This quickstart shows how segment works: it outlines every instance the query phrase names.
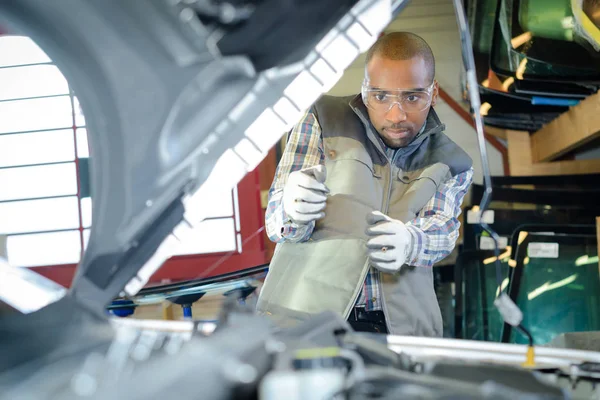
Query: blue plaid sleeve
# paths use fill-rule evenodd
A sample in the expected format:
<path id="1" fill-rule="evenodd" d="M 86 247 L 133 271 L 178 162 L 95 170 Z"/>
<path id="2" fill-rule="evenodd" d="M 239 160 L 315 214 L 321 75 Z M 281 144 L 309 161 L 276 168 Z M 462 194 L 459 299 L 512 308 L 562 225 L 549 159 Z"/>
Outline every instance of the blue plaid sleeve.
<path id="1" fill-rule="evenodd" d="M 291 131 L 284 151 L 277 167 L 273 182 L 269 191 L 267 208 L 265 218 L 265 225 L 267 234 L 271 241 L 278 243 L 286 241 L 291 242 L 301 242 L 309 239 L 314 228 L 314 221 L 305 225 L 298 225 L 289 220 L 284 210 L 282 201 L 284 188 L 288 177 L 291 172 L 311 167 L 320 164 L 324 164 L 323 146 L 320 127 L 312 110 L 308 110 L 297 125 Z"/>
<path id="2" fill-rule="evenodd" d="M 472 182 L 473 174 L 472 168 L 455 176 L 442 184 L 438 190 L 432 198 L 419 213 L 416 218 L 406 224 L 411 235 L 412 245 L 408 257 L 407 264 L 422 267 L 430 267 L 450 254 L 454 248 L 459 235 L 460 224 L 458 217 L 461 212 L 461 204 Z"/>

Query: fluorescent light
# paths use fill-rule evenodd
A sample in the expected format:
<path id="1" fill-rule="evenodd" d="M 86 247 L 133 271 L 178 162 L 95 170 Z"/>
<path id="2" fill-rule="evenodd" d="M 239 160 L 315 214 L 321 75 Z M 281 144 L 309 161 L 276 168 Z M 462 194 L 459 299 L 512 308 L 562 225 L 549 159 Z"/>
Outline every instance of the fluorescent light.
<path id="1" fill-rule="evenodd" d="M 247 169 L 251 170 L 255 169 L 258 165 L 265 157 L 265 153 L 261 152 L 249 139 L 244 139 L 235 146 L 234 151 L 248 164 Z"/>
<path id="2" fill-rule="evenodd" d="M 359 54 L 359 49 L 343 35 L 338 35 L 330 45 L 325 48 L 322 54 L 324 59 L 337 71 L 344 71 Z"/>
<path id="3" fill-rule="evenodd" d="M 310 68 L 310 72 L 314 74 L 320 81 L 325 83 L 323 87 L 323 92 L 328 92 L 337 82 L 341 77 L 343 73 L 339 71 L 334 70 L 327 62 L 322 59 L 318 59 Z"/>
<path id="4" fill-rule="evenodd" d="M 355 15 L 360 23 L 366 28 L 371 35 L 375 36 L 387 26 L 391 19 L 392 7 L 390 1 L 377 1 L 375 4 L 369 5 L 365 2 L 360 2 L 351 10 L 351 14 Z"/>
<path id="5" fill-rule="evenodd" d="M 358 45 L 358 49 L 360 53 L 366 52 L 370 48 L 368 42 L 362 41 L 361 38 L 363 36 L 367 33 L 364 26 L 357 22 L 355 22 L 348 28 L 347 33 L 348 38 L 354 43 Z"/>
<path id="6" fill-rule="evenodd" d="M 219 159 L 215 165 L 207 181 L 208 186 L 215 185 L 229 189 L 233 188 L 247 173 L 246 166 L 244 162 L 232 149 L 228 149 Z"/>
<path id="7" fill-rule="evenodd" d="M 287 98 L 283 97 L 275 104 L 273 108 L 276 113 L 286 122 L 286 126 L 290 126 L 299 119 L 303 111 L 296 106 Z M 262 134 L 276 133 L 268 131 Z M 283 133 L 282 131 L 279 135 L 279 138 Z"/>
<path id="8" fill-rule="evenodd" d="M 279 140 L 281 134 L 285 132 L 286 128 L 286 125 L 282 119 L 270 108 L 268 108 L 257 118 L 255 122 L 251 124 L 245 132 L 245 135 L 264 152 L 268 152 L 273 145 Z M 265 133 L 271 131 L 278 134 L 269 135 Z"/>
<path id="9" fill-rule="evenodd" d="M 254 103 L 257 99 L 255 93 L 250 92 L 244 96 L 241 100 L 230 112 L 228 116 L 230 121 L 236 121 L 242 118 L 246 110 L 251 107 L 252 103 Z"/>
<path id="10" fill-rule="evenodd" d="M 326 34 L 320 42 L 316 45 L 315 50 L 317 53 L 321 54 L 326 47 L 332 42 L 334 38 L 340 34 L 340 33 L 339 29 L 335 28 L 334 28 Z"/>
<path id="11" fill-rule="evenodd" d="M 288 98 L 294 99 L 294 103 L 301 109 L 305 109 L 311 106 L 314 101 L 314 93 L 320 93 L 322 89 L 322 86 L 311 73 L 305 70 L 300 73 L 285 90 L 284 93 Z"/>

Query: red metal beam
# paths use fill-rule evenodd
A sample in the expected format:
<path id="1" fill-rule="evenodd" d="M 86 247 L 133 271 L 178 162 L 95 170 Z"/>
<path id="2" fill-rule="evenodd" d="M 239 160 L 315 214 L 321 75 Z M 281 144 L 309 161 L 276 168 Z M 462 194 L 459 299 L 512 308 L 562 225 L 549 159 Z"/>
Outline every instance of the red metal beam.
<path id="1" fill-rule="evenodd" d="M 69 264 L 65 265 L 44 266 L 32 267 L 29 268 L 43 276 L 48 278 L 61 285 L 65 287 L 70 287 L 72 280 L 74 276 L 76 265 L 74 264 Z"/>
<path id="2" fill-rule="evenodd" d="M 444 90 L 439 86 L 439 93 L 441 98 L 466 122 L 475 129 L 475 124 L 471 115 L 453 98 Z M 508 151 L 506 147 L 495 137 L 484 132 L 485 139 L 495 148 L 499 151 L 502 157 L 503 163 L 503 168 L 505 176 L 510 176 L 510 171 L 508 159 Z"/>

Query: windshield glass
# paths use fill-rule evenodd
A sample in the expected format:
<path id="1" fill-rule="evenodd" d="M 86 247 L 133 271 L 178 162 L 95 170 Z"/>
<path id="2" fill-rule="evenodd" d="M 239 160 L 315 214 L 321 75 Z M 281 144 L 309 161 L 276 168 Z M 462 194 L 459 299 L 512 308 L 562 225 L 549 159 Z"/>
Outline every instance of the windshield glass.
<path id="1" fill-rule="evenodd" d="M 517 252 L 517 265 L 513 273 L 510 291 L 511 295 L 524 313 L 524 325 L 529 326 L 536 344 L 547 344 L 562 333 L 572 332 L 593 331 L 600 329 L 600 280 L 598 266 L 597 240 L 595 236 L 567 235 L 556 234 L 552 235 L 529 233 L 526 238 L 519 246 Z M 526 343 L 526 338 L 513 330 L 510 336 L 510 343 Z"/>
<path id="2" fill-rule="evenodd" d="M 494 250 L 474 250 L 462 253 L 457 261 L 457 265 L 461 268 L 464 287 L 464 323 L 464 339 L 501 342 L 503 321 L 494 304 L 498 291 L 496 276 Z M 503 285 L 504 290 L 508 281 L 508 264 L 509 258 L 508 253 L 504 252 L 501 258 Z"/>

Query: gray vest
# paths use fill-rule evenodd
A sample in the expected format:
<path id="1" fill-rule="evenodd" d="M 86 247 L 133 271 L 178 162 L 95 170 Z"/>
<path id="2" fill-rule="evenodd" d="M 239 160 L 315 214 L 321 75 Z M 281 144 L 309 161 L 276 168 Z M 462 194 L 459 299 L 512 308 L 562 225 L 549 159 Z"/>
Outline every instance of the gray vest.
<path id="1" fill-rule="evenodd" d="M 379 210 L 393 218 L 406 222 L 412 220 L 433 196 L 441 183 L 453 176 L 469 169 L 473 163 L 470 157 L 443 133 L 444 128 L 433 109 L 429 113 L 425 129 L 409 146 L 399 149 L 391 160 L 387 157 L 379 135 L 370 123 L 366 109 L 358 96 L 342 98 L 324 96 L 314 105 L 313 110 L 322 129 L 327 174 L 326 185 L 331 191 L 325 211 L 325 217 L 317 222 L 311 237 L 306 243 L 278 243 L 257 304 L 257 312 L 271 316 L 279 325 L 288 326 L 325 310 L 332 310 L 347 318 L 359 295 L 369 268 L 366 246 L 366 217 L 372 210 Z M 404 265 L 397 274 L 380 273 L 382 304 L 390 334 L 433 336 L 442 336 L 442 320 L 433 285 L 433 273 L 431 268 L 420 268 Z"/>

